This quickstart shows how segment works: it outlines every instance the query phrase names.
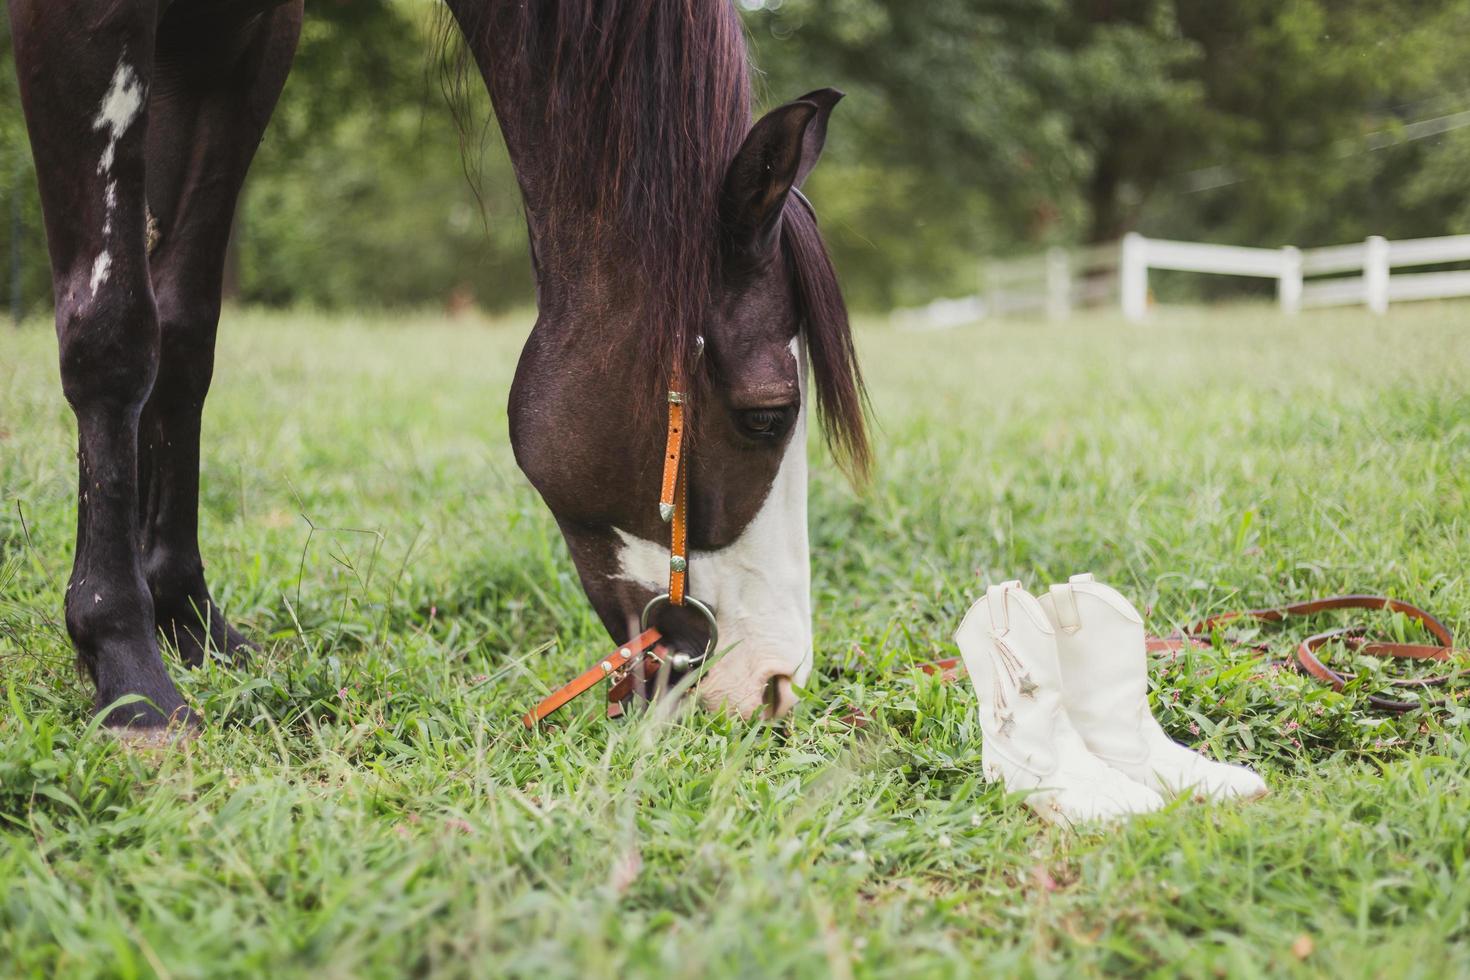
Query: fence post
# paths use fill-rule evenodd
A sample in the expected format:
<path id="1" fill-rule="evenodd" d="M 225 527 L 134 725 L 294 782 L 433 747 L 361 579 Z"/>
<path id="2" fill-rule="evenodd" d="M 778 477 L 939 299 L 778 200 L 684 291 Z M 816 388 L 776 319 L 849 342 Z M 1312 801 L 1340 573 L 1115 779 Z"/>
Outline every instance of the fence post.
<path id="1" fill-rule="evenodd" d="M 1380 236 L 1370 236 L 1365 243 L 1364 269 L 1363 273 L 1365 300 L 1370 311 L 1380 315 L 1386 313 L 1389 303 L 1388 291 L 1390 270 L 1389 265 L 1389 246 L 1387 240 Z"/>
<path id="2" fill-rule="evenodd" d="M 1294 314 L 1300 312 L 1302 296 L 1303 282 L 1302 254 L 1296 246 L 1285 246 L 1282 250 L 1282 270 L 1278 285 L 1278 302 L 1283 313 Z"/>
<path id="3" fill-rule="evenodd" d="M 1046 254 L 1046 284 L 1047 294 L 1046 309 L 1048 318 L 1055 320 L 1065 319 L 1069 316 L 1071 307 L 1071 278 L 1069 257 L 1065 249 L 1053 246 Z"/>
<path id="4" fill-rule="evenodd" d="M 1147 261 L 1147 239 L 1136 233 L 1128 232 L 1122 240 L 1120 263 L 1120 288 L 1122 312 L 1127 319 L 1135 321 L 1141 320 L 1146 316 L 1148 302 Z"/>

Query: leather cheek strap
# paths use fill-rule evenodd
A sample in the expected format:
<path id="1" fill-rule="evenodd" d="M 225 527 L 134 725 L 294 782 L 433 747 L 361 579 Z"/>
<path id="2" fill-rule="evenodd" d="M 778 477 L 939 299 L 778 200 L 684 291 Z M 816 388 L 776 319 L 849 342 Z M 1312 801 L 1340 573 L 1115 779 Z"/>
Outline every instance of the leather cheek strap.
<path id="1" fill-rule="evenodd" d="M 670 391 L 668 396 L 669 410 L 666 434 L 666 446 L 659 500 L 660 516 L 666 523 L 674 516 L 676 481 L 680 468 L 684 422 L 684 405 L 682 392 Z"/>
<path id="2" fill-rule="evenodd" d="M 686 465 L 681 456 L 676 483 L 677 500 L 671 525 L 670 551 L 669 602 L 675 606 L 684 606 L 687 577 L 687 528 L 688 494 Z"/>
<path id="3" fill-rule="evenodd" d="M 684 452 L 685 430 L 685 395 L 676 389 L 668 393 L 669 412 L 659 508 L 661 518 L 670 524 L 670 564 L 668 593 L 670 605 L 683 606 L 686 592 L 687 570 L 687 513 L 688 509 L 687 464 Z"/>

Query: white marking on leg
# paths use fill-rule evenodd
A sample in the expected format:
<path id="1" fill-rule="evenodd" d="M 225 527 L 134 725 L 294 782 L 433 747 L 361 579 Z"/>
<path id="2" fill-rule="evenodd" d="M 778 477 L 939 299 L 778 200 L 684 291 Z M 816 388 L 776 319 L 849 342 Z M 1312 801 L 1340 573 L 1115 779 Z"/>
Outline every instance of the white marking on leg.
<path id="1" fill-rule="evenodd" d="M 95 298 L 98 288 L 108 280 L 111 264 L 110 253 L 104 250 L 94 261 L 91 274 L 90 283 L 91 294 Z"/>
<path id="2" fill-rule="evenodd" d="M 701 698 L 713 706 L 726 702 L 748 717 L 761 707 L 766 677 L 786 673 L 798 684 L 804 683 L 812 667 L 811 585 L 807 511 L 806 406 L 805 349 L 797 337 L 791 346 L 801 381 L 802 406 L 777 473 L 757 514 L 731 545 L 715 551 L 692 551 L 689 557 L 691 593 L 715 607 L 722 648 L 730 651 L 714 665 L 701 683 Z M 667 542 L 650 542 L 614 528 L 621 541 L 619 577 L 661 593 L 667 588 L 669 556 Z"/>
<path id="3" fill-rule="evenodd" d="M 111 79 L 109 88 L 102 98 L 92 124 L 92 130 L 107 132 L 107 143 L 99 159 L 97 174 L 110 176 L 118 142 L 141 114 L 144 106 L 144 84 L 130 65 L 125 61 L 125 54 L 120 59 Z M 117 203 L 117 181 L 109 178 L 105 184 L 103 236 L 105 241 L 110 237 L 113 227 L 113 216 Z M 94 298 L 99 287 L 108 280 L 112 261 L 109 252 L 105 249 L 94 259 L 90 280 L 91 292 Z"/>
<path id="4" fill-rule="evenodd" d="M 109 89 L 102 99 L 92 125 L 94 131 L 107 130 L 108 142 L 99 161 L 98 172 L 104 174 L 110 171 L 115 156 L 116 144 L 141 113 L 143 106 L 144 84 L 124 58 L 120 59 L 112 77 Z"/>

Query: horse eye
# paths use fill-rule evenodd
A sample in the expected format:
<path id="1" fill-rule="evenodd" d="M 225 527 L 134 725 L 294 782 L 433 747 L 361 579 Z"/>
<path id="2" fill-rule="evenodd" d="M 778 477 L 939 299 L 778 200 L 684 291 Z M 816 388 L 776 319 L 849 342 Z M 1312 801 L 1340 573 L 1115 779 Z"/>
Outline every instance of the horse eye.
<path id="1" fill-rule="evenodd" d="M 793 412 L 789 407 L 744 410 L 738 413 L 739 426 L 749 437 L 761 439 L 772 439 L 783 435 L 789 426 Z"/>

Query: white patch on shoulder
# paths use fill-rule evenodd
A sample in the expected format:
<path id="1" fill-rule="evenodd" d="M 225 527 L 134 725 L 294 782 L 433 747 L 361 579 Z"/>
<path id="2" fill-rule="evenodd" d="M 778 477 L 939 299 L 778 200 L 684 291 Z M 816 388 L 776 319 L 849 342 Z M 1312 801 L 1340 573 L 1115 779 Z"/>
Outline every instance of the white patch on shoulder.
<path id="1" fill-rule="evenodd" d="M 748 717 L 761 708 L 767 679 L 776 674 L 788 675 L 799 685 L 805 682 L 813 663 L 812 615 L 807 507 L 807 430 L 806 363 L 804 346 L 799 337 L 792 340 L 791 351 L 799 370 L 802 406 L 779 469 L 756 516 L 731 545 L 715 551 L 692 551 L 689 556 L 690 593 L 715 608 L 723 654 L 701 681 L 700 696 L 709 706 L 729 705 Z M 619 576 L 662 594 L 667 588 L 669 554 L 667 542 L 649 542 L 615 528 L 621 542 Z"/>
<path id="2" fill-rule="evenodd" d="M 92 268 L 90 280 L 90 288 L 94 298 L 99 287 L 107 281 L 110 272 L 111 262 L 110 254 L 105 250 L 95 258 Z"/>
<path id="3" fill-rule="evenodd" d="M 94 131 L 107 131 L 108 141 L 99 162 L 98 173 L 106 173 L 110 170 L 115 157 L 116 144 L 141 113 L 143 107 L 144 85 L 134 70 L 126 61 L 125 57 L 120 59 L 111 79 L 109 88 L 101 101 L 91 126 Z"/>

